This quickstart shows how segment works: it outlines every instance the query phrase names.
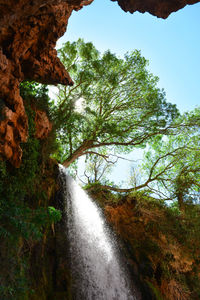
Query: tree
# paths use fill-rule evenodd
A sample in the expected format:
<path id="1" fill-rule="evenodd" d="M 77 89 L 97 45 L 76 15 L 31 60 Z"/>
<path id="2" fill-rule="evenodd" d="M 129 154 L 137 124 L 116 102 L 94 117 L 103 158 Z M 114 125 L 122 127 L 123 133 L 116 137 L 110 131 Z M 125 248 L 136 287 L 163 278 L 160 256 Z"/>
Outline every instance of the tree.
<path id="1" fill-rule="evenodd" d="M 132 174 L 130 182 L 131 188 L 121 188 L 114 186 L 110 186 L 106 184 L 102 183 L 100 188 L 118 192 L 130 192 L 139 190 L 143 190 L 163 200 L 177 200 L 180 211 L 185 212 L 185 203 L 188 202 L 197 203 L 200 195 L 200 108 L 188 113 L 186 113 L 174 120 L 173 124 L 171 124 L 172 131 L 169 136 L 163 135 L 157 135 L 148 146 L 148 150 L 145 154 L 142 165 L 138 165 L 134 170 L 134 174 Z M 140 173 L 138 177 L 138 169 Z"/>
<path id="2" fill-rule="evenodd" d="M 177 199 L 178 201 L 179 208 L 183 213 L 185 209 L 185 202 L 189 200 L 195 200 L 196 197 L 200 190 L 200 107 L 189 113 L 185 113 L 183 116 L 179 117 L 175 123 L 174 134 L 166 138 L 162 136 L 154 140 L 149 151 L 145 154 L 145 160 L 143 164 L 143 169 L 146 174 L 146 179 L 144 186 L 165 200 L 172 200 Z"/>
<path id="3" fill-rule="evenodd" d="M 171 129 L 171 123 L 178 113 L 176 106 L 166 102 L 165 97 L 165 93 L 157 87 L 158 78 L 152 75 L 147 69 L 148 61 L 136 50 L 130 53 L 125 54 L 124 58 L 119 58 L 108 50 L 102 56 L 97 50 L 92 43 L 85 43 L 81 39 L 72 43 L 68 42 L 58 51 L 62 62 L 70 73 L 74 81 L 74 87 L 69 87 L 59 86 L 59 92 L 57 101 L 53 108 L 54 112 L 54 121 L 57 131 L 58 140 L 60 141 L 60 159 L 66 167 L 73 163 L 79 157 L 85 155 L 100 155 L 99 150 L 105 147 L 111 149 L 116 154 L 121 152 L 126 153 L 132 151 L 133 147 L 144 147 L 147 142 L 153 137 L 159 134 L 167 134 Z"/>
<path id="4" fill-rule="evenodd" d="M 102 152 L 97 155 L 87 155 L 85 161 L 85 166 L 84 175 L 82 175 L 87 182 L 83 181 L 78 175 L 78 171 L 76 175 L 83 184 L 89 184 L 98 183 L 102 185 L 103 184 L 111 184 L 107 177 L 111 172 L 114 164 L 115 164 L 116 160 L 115 158 L 113 161 L 112 157 L 110 158 L 105 151 Z"/>

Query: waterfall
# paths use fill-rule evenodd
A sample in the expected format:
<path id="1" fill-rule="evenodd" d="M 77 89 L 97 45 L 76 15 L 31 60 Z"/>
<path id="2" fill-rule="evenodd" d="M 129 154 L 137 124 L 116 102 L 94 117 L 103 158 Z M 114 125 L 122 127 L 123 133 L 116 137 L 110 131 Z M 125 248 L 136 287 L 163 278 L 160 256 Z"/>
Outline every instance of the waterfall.
<path id="1" fill-rule="evenodd" d="M 79 300 L 136 300 L 133 284 L 130 284 L 125 268 L 121 262 L 116 240 L 108 228 L 99 207 L 92 201 L 84 190 L 69 176 L 67 174 L 65 169 L 61 166 L 64 179 L 65 189 L 64 193 L 65 193 L 64 197 L 66 201 L 67 229 L 67 233 L 69 241 L 71 267 L 72 293 L 72 299 Z"/>

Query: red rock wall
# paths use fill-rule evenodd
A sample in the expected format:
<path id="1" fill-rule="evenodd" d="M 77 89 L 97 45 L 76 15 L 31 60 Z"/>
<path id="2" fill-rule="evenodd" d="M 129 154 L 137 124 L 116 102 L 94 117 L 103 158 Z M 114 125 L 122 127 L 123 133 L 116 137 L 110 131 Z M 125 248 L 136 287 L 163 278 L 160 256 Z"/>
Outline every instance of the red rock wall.
<path id="1" fill-rule="evenodd" d="M 49 133 L 50 133 L 52 128 L 52 124 L 50 123 L 48 118 L 46 112 L 40 110 L 36 110 L 35 113 L 35 137 L 38 139 L 44 139 L 48 137 Z"/>
<path id="2" fill-rule="evenodd" d="M 28 124 L 23 102 L 19 92 L 19 83 L 25 79 L 37 81 L 42 83 L 71 85 L 73 83 L 68 73 L 64 68 L 57 56 L 55 48 L 56 41 L 65 33 L 68 20 L 73 10 L 77 10 L 90 3 L 94 0 L 0 0 L 0 158 L 7 159 L 17 168 L 20 164 L 22 153 L 19 143 L 26 142 L 28 134 Z M 132 13 L 137 10 L 141 12 L 147 11 L 159 17 L 165 18 L 173 11 L 175 11 L 187 4 L 192 4 L 198 2 L 197 0 L 113 0 L 111 1 L 117 1 L 124 10 Z"/>
<path id="3" fill-rule="evenodd" d="M 65 33 L 68 20 L 73 10 L 78 10 L 84 5 L 91 3 L 91 1 L 75 0 L 0 0 L 0 154 L 1 158 L 10 160 L 13 165 L 19 167 L 22 155 L 20 144 L 22 142 L 26 142 L 28 135 L 28 123 L 22 99 L 19 92 L 19 83 L 25 79 L 34 80 L 42 83 L 51 84 L 58 84 L 71 85 L 73 83 L 68 73 L 57 57 L 57 53 L 55 49 L 56 41 Z"/>

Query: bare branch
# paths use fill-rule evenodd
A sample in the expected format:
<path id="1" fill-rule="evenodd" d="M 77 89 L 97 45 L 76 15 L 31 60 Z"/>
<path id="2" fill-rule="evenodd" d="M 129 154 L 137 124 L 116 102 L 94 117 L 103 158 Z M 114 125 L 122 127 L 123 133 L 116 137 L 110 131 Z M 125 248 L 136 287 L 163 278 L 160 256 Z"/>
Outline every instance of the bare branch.
<path id="1" fill-rule="evenodd" d="M 91 151 L 87 151 L 82 154 L 84 155 L 89 154 L 93 154 L 101 157 L 104 158 L 107 163 L 115 164 L 117 161 L 118 160 L 114 161 L 108 160 L 110 155 L 105 155 L 97 152 Z"/>
<path id="2" fill-rule="evenodd" d="M 148 186 L 148 189 L 155 193 L 156 194 L 160 197 L 163 199 L 161 200 L 168 201 L 174 199 L 172 198 L 167 197 L 164 193 L 159 190 L 157 190 L 153 188 Z"/>

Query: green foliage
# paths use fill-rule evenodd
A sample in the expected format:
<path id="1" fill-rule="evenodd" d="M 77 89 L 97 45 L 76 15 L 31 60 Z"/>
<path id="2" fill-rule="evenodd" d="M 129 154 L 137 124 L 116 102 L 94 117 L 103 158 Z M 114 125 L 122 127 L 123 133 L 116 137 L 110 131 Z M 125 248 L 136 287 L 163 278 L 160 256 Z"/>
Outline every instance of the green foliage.
<path id="1" fill-rule="evenodd" d="M 92 43 L 85 43 L 81 39 L 72 43 L 68 42 L 58 51 L 62 62 L 70 73 L 74 81 L 74 87 L 67 87 L 59 86 L 59 96 L 53 108 L 54 122 L 57 129 L 57 134 L 60 144 L 60 153 L 57 157 L 69 165 L 77 158 L 88 153 L 92 155 L 88 150 L 93 149 L 98 155 L 98 149 L 108 146 L 113 146 L 115 153 L 120 152 L 126 153 L 132 151 L 134 147 L 143 147 L 149 139 L 161 132 L 167 132 L 169 126 L 174 118 L 178 113 L 175 105 L 166 102 L 165 97 L 165 93 L 157 87 L 158 78 L 152 75 L 147 68 L 148 62 L 137 50 L 126 54 L 123 59 L 119 58 L 108 50 L 102 55 L 99 53 Z"/>
<path id="2" fill-rule="evenodd" d="M 53 122 L 52 115 L 52 102 L 48 95 L 48 86 L 44 85 L 34 82 L 24 81 L 20 86 L 20 93 L 22 97 L 25 104 L 26 113 L 27 113 L 29 121 L 29 135 L 34 137 L 35 129 L 35 124 L 34 120 L 35 114 L 35 109 L 45 111 L 47 115 L 49 120 Z M 48 138 L 40 141 L 42 152 L 42 160 L 43 162 L 56 152 L 59 153 L 59 146 L 56 139 L 55 127 L 54 126 L 49 134 Z"/>
<path id="3" fill-rule="evenodd" d="M 153 189 L 154 192 L 158 194 L 161 198 L 170 200 L 177 199 L 179 204 L 179 209 L 183 210 L 186 203 L 194 202 L 198 203 L 200 188 L 200 137 L 199 133 L 200 125 L 200 109 L 198 108 L 177 118 L 172 126 L 171 133 L 168 137 L 159 136 L 159 138 L 154 139 L 145 155 L 145 159 L 143 165 L 143 174 L 145 171 L 149 190 Z"/>
<path id="4" fill-rule="evenodd" d="M 48 212 L 51 224 L 52 223 L 54 223 L 60 220 L 61 218 L 61 212 L 53 207 L 48 207 Z"/>
<path id="5" fill-rule="evenodd" d="M 40 109 L 44 108 L 48 99 L 47 91 L 46 87 L 42 87 L 31 83 L 26 82 L 21 85 L 21 95 L 23 95 L 25 102 L 25 107 L 29 122 L 29 137 L 27 142 L 21 145 L 23 153 L 22 162 L 19 168 L 13 168 L 8 162 L 0 161 L 0 237 L 2 242 L 0 247 L 1 255 L 1 265 L 0 292 L 2 300 L 21 300 L 26 299 L 27 292 L 30 288 L 27 273 L 29 266 L 29 251 L 26 246 L 41 239 L 44 233 L 44 229 L 50 227 L 52 223 L 57 222 L 61 217 L 61 212 L 52 207 L 48 207 L 47 196 L 44 191 L 41 183 L 44 177 L 42 168 L 49 155 L 49 151 L 44 151 L 44 143 L 35 138 L 35 125 L 34 123 L 35 113 L 32 107 L 33 103 L 36 108 L 40 105 Z M 43 206 L 39 206 L 38 203 L 43 203 Z"/>
<path id="6" fill-rule="evenodd" d="M 28 104 L 26 103 L 33 104 L 38 108 L 36 109 L 40 109 L 48 113 L 49 115 L 49 105 L 50 99 L 48 95 L 48 87 L 45 85 L 40 84 L 35 82 L 24 81 L 20 86 L 20 94 L 25 102 L 26 106 Z"/>

